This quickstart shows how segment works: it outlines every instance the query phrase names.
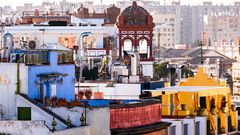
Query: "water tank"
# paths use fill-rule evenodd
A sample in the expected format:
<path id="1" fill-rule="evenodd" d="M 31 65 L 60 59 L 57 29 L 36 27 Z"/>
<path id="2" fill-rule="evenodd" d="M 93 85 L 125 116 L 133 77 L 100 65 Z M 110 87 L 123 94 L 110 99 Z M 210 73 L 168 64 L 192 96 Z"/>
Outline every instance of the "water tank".
<path id="1" fill-rule="evenodd" d="M 9 58 L 10 53 L 13 48 L 14 43 L 13 40 L 13 35 L 11 33 L 7 33 L 3 35 L 3 42 L 4 52 L 4 56 L 3 57 L 5 58 Z"/>

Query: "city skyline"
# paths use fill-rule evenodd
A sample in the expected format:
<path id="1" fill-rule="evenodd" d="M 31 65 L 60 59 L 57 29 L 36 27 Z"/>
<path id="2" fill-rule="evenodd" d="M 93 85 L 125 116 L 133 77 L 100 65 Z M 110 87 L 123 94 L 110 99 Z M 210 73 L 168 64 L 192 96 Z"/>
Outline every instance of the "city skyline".
<path id="1" fill-rule="evenodd" d="M 192 2 L 194 1 L 188 0 L 161 0 L 163 1 L 155 0 L 151 0 L 154 1 L 159 1 L 163 6 L 163 4 L 167 4 L 168 5 L 172 3 L 170 2 L 176 1 L 174 2 L 181 1 L 179 2 L 183 5 L 200 5 L 205 1 L 209 1 L 213 2 L 214 6 L 215 4 L 219 5 L 223 4 L 224 5 L 232 5 L 236 0 L 199 0 Z M 16 0 L 12 0 L 8 1 L 4 0 L 0 0 L 1 7 L 2 6 L 12 6 L 10 7 L 15 8 L 17 6 L 23 6 L 25 2 L 26 3 L 33 3 L 33 5 L 40 5 L 45 1 L 41 0 L 34 0 L 36 1 L 30 0 L 20 0 L 22 1 Z M 104 4 L 111 4 L 115 3 L 120 0 L 96 0 L 95 3 L 96 4 L 98 4 L 102 2 Z M 66 1 L 73 2 L 83 2 L 88 0 L 68 0 Z M 64 0 L 45 0 L 48 2 L 59 2 Z M 128 0 L 127 0 L 125 1 L 130 1 Z M 137 1 L 142 1 L 140 0 L 139 0 Z"/>

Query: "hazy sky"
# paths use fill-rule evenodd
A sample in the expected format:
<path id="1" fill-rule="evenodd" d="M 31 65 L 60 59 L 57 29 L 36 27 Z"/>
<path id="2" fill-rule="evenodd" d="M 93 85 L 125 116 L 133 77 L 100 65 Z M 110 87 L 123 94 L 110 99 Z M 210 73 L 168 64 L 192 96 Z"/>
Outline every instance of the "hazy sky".
<path id="1" fill-rule="evenodd" d="M 13 7 L 23 5 L 25 3 L 33 3 L 35 5 L 39 5 L 45 0 L 0 0 L 0 6 L 7 5 L 9 5 Z M 179 1 L 183 4 L 188 4 L 186 5 L 190 4 L 193 5 L 193 4 L 195 5 L 200 4 L 204 1 L 212 1 L 214 5 L 215 4 L 220 4 L 222 3 L 226 5 L 233 4 L 233 2 L 236 0 L 181 0 Z M 109 4 L 113 3 L 117 1 L 120 1 L 118 0 L 102 0 L 103 2 L 104 3 Z M 153 0 L 156 1 L 160 1 L 162 3 L 167 2 L 165 3 L 169 3 L 174 0 Z M 75 2 L 86 1 L 84 0 L 69 0 L 67 1 Z M 52 1 L 58 2 L 63 0 L 46 0 L 52 2 L 54 2 Z M 100 0 L 92 0 L 93 1 L 100 2 Z M 175 0 L 173 1 L 177 1 L 179 0 Z M 90 1 L 91 1 L 91 0 L 87 0 Z M 237 0 L 239 1 L 240 1 L 240 0 Z"/>

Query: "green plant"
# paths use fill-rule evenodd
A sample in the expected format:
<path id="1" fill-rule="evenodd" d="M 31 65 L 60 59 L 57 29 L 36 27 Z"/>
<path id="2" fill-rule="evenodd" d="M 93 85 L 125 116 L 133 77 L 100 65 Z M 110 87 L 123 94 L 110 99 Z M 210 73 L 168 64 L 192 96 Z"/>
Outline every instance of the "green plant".
<path id="1" fill-rule="evenodd" d="M 167 66 L 168 66 L 169 63 L 168 62 L 164 62 L 166 63 L 156 64 L 152 65 L 154 66 L 154 71 L 155 75 L 154 73 L 154 78 L 159 79 L 163 78 L 168 76 L 169 71 Z"/>

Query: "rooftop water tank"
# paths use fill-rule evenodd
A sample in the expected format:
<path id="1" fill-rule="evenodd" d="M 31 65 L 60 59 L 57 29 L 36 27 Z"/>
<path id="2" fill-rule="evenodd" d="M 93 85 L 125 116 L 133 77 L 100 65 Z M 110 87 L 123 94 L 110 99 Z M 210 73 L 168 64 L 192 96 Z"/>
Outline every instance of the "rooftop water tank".
<path id="1" fill-rule="evenodd" d="M 4 56 L 2 57 L 6 58 L 9 58 L 11 51 L 12 50 L 14 45 L 13 36 L 11 33 L 5 33 L 3 36 L 3 42 L 4 52 Z"/>

